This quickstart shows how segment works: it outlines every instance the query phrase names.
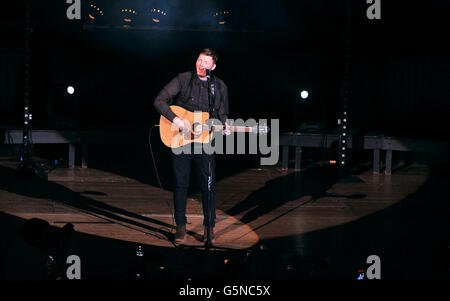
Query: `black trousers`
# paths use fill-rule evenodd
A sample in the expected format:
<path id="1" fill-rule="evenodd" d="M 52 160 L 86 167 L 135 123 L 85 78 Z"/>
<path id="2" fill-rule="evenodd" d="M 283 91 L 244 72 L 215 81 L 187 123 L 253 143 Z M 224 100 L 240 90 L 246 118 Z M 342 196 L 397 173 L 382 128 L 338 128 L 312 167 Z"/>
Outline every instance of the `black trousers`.
<path id="1" fill-rule="evenodd" d="M 203 152 L 200 154 L 195 154 L 192 150 L 191 154 L 172 154 L 172 158 L 174 179 L 174 206 L 175 210 L 174 217 L 177 225 L 184 225 L 187 223 L 186 212 L 187 198 L 190 181 L 191 167 L 193 164 L 196 177 L 196 181 L 202 193 L 202 203 L 204 219 L 203 224 L 206 226 L 214 227 L 215 225 L 216 213 L 215 215 L 216 207 L 215 174 L 215 169 L 216 163 L 214 154 L 208 155 Z M 209 166 L 211 166 L 211 179 L 210 192 L 208 189 Z"/>

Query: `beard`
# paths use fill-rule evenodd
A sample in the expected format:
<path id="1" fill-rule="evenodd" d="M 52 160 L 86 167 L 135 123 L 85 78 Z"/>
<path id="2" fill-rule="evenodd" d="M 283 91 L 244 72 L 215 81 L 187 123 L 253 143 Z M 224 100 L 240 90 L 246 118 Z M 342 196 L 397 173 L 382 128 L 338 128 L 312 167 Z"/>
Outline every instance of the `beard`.
<path id="1" fill-rule="evenodd" d="M 206 77 L 206 70 L 204 70 L 202 71 L 197 69 L 197 75 L 201 77 Z"/>

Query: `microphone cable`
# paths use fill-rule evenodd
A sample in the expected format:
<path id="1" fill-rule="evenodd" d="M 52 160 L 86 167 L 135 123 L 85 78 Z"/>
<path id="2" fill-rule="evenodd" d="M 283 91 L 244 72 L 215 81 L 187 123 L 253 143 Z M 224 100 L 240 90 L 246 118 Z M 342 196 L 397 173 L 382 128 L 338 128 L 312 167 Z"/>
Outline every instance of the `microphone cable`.
<path id="1" fill-rule="evenodd" d="M 160 180 L 156 164 L 152 148 L 151 138 L 152 132 L 154 127 L 159 127 L 159 125 L 152 125 L 152 126 L 149 132 L 149 144 L 150 152 L 154 169 L 157 179 L 159 185 L 162 190 L 164 190 L 164 189 Z M 174 215 L 169 203 L 166 199 L 166 203 L 168 207 L 171 214 L 172 220 L 172 226 L 170 230 L 171 235 L 173 235 L 173 230 L 175 226 Z"/>
<path id="2" fill-rule="evenodd" d="M 149 137 L 149 144 L 152 161 L 154 167 L 155 175 L 156 173 L 157 180 L 161 189 L 163 189 L 162 183 L 161 183 L 157 169 L 154 157 L 152 148 L 151 139 L 152 132 L 154 127 L 159 127 L 159 125 L 153 125 L 151 129 L 150 128 Z"/>

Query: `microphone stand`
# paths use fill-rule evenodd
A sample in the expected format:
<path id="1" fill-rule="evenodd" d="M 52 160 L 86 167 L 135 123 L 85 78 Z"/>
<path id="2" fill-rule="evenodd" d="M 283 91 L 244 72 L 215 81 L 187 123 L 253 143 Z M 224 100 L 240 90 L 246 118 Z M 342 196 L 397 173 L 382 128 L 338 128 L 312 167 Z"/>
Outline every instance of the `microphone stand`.
<path id="1" fill-rule="evenodd" d="M 208 184 L 207 182 L 208 188 L 207 199 L 205 203 L 206 207 L 207 217 L 205 251 L 209 251 L 213 246 L 211 238 L 211 214 L 212 216 L 211 210 L 212 190 L 211 188 L 213 180 L 212 178 L 211 159 L 212 154 L 210 155 L 206 154 L 208 159 Z M 208 94 L 209 110 L 210 118 L 214 118 L 214 108 L 212 103 L 211 90 L 211 85 L 210 78 L 211 80 L 210 70 L 207 69 L 206 72 L 207 76 Z M 213 127 L 212 128 L 212 124 L 209 130 L 209 135 L 211 135 Z M 212 143 L 212 139 L 211 141 L 210 143 Z"/>

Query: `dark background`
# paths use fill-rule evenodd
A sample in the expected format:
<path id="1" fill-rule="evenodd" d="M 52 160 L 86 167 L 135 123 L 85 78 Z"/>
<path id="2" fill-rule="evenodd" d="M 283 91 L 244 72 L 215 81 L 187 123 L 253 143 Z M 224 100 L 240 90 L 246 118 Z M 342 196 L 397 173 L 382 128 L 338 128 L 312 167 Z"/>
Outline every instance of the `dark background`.
<path id="1" fill-rule="evenodd" d="M 155 97 L 165 84 L 178 73 L 193 69 L 198 51 L 205 47 L 216 48 L 220 57 L 215 74 L 224 80 L 229 87 L 231 118 L 279 118 L 281 129 L 287 131 L 296 130 L 301 123 L 323 123 L 328 131 L 335 129 L 342 102 L 345 58 L 345 37 L 350 39 L 350 60 L 348 106 L 350 129 L 366 131 L 381 131 L 392 135 L 427 138 L 442 138 L 448 112 L 450 61 L 446 40 L 449 21 L 447 15 L 450 4 L 438 0 L 423 2 L 381 1 L 381 20 L 370 20 L 365 16 L 368 5 L 365 0 L 241 1 L 172 0 L 166 1 L 82 1 L 82 20 L 67 20 L 66 15 L 67 4 L 62 0 L 32 1 L 31 18 L 32 31 L 31 46 L 31 87 L 30 96 L 34 128 L 77 128 L 81 129 L 118 128 L 146 128 L 157 123 L 159 117 L 152 104 Z M 4 126 L 22 126 L 24 69 L 25 5 L 23 0 L 14 2 L 14 8 L 3 11 L 1 21 L 0 72 L 0 124 Z M 150 21 L 154 16 L 144 15 L 153 7 L 162 9 L 168 14 L 157 24 Z M 218 25 L 214 12 L 231 11 L 225 25 Z M 299 93 L 303 88 L 311 92 L 308 101 L 300 100 Z M 349 2 L 351 6 L 350 31 L 346 36 L 347 15 Z M 137 15 L 126 16 L 120 10 L 128 7 L 137 11 Z M 76 88 L 75 95 L 69 95 L 64 91 L 70 83 Z M 92 8 L 91 3 L 102 9 L 103 17 Z M 132 18 L 132 23 L 122 22 L 125 17 Z"/>
<path id="2" fill-rule="evenodd" d="M 82 0 L 82 19 L 71 21 L 66 18 L 66 0 L 31 1 L 31 27 L 30 98 L 34 129 L 136 130 L 142 137 L 139 147 L 121 146 L 89 146 L 89 166 L 158 186 L 155 170 L 160 172 L 162 187 L 170 189 L 169 152 L 159 144 L 160 149 L 155 151 L 156 164 L 150 157 L 148 145 L 150 128 L 160 119 L 153 106 L 153 100 L 164 85 L 178 73 L 193 69 L 199 50 L 205 47 L 216 48 L 220 57 L 215 73 L 228 84 L 230 96 L 231 118 L 279 118 L 282 131 L 293 131 L 306 122 L 324 124 L 327 131 L 334 131 L 343 101 L 346 39 L 350 42 L 348 96 L 349 125 L 351 129 L 365 132 L 380 131 L 388 135 L 426 139 L 446 139 L 445 126 L 449 111 L 450 64 L 448 38 L 450 3 L 440 0 L 423 1 L 381 0 L 381 20 L 367 20 L 367 0 L 225 1 L 185 0 L 146 1 Z M 396 205 L 357 221 L 311 233 L 268 241 L 271 256 L 289 264 L 291 254 L 307 245 L 305 265 L 316 259 L 331 258 L 323 273 L 314 265 L 305 269 L 320 275 L 299 275 L 305 279 L 317 277 L 356 278 L 354 273 L 364 265 L 367 254 L 385 254 L 388 267 L 382 271 L 383 279 L 448 279 L 448 243 L 444 232 L 448 227 L 448 203 L 445 198 L 448 168 L 440 166 L 420 189 Z M 0 10 L 0 128 L 21 128 L 23 123 L 25 36 L 25 1 L 17 0 Z M 89 261 L 90 273 L 87 278 L 122 278 L 119 272 L 130 272 L 136 246 L 80 234 L 78 243 Z M 1 220 L 7 248 L 0 248 L 15 272 L 11 278 L 46 277 L 45 253 L 35 253 L 16 236 L 25 221 L 2 213 Z M 259 157 L 247 155 L 218 156 L 218 180 L 259 163 Z M 85 197 L 48 180 L 36 190 L 28 185 L 32 197 L 56 196 L 57 203 Z M 176 277 L 179 262 L 191 264 L 192 260 L 177 249 L 157 249 L 148 247 L 146 253 L 172 260 Z M 54 159 L 67 152 L 67 145 L 49 146 L 35 144 L 38 155 Z M 266 273 L 258 277 L 272 279 L 281 266 L 264 257 L 255 261 Z M 292 173 L 252 195 L 264 194 L 268 196 L 266 206 L 275 206 L 270 197 L 281 188 L 276 185 L 285 180 L 292 184 Z M 3 187 L 13 193 L 27 195 L 20 184 L 9 186 L 9 180 L 15 181 L 12 170 L 2 168 Z M 142 12 L 158 7 L 167 12 L 158 25 Z M 306 172 L 301 175 L 322 188 L 327 178 L 320 173 L 313 177 Z M 250 276 L 240 269 L 249 266 L 238 262 L 230 278 Z M 226 24 L 218 25 L 217 11 L 231 11 Z M 303 89 L 310 91 L 310 99 L 301 101 L 298 93 Z M 121 14 L 124 8 L 137 10 L 138 15 Z M 65 90 L 69 84 L 76 88 L 75 95 L 68 95 Z M 148 264 L 155 265 L 162 261 L 149 256 Z M 102 8 L 103 17 L 94 11 L 90 4 Z M 295 186 L 291 192 L 297 199 L 300 186 Z M 305 155 L 306 159 L 319 152 L 315 149 Z M 193 275 L 204 273 L 195 266 Z M 124 17 L 132 19 L 131 24 L 123 22 Z"/>

